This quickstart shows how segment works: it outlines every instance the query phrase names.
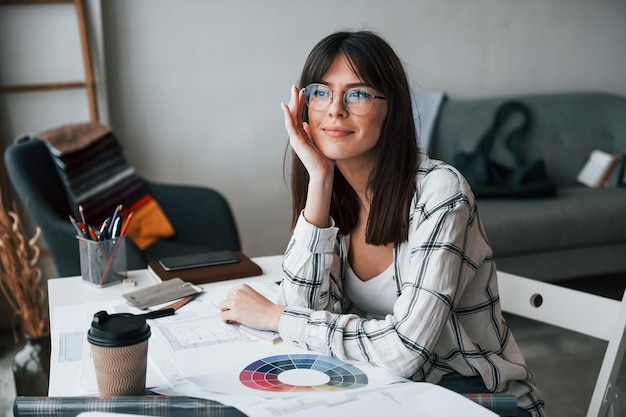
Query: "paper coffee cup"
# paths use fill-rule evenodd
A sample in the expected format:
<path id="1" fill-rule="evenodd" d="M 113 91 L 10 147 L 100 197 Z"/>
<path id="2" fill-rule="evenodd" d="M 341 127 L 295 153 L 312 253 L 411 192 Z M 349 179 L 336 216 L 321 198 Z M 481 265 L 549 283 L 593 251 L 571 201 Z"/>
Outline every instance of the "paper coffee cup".
<path id="1" fill-rule="evenodd" d="M 145 395 L 145 390 L 147 363 L 148 340 L 151 334 L 151 330 L 144 317 L 123 313 L 110 315 L 105 311 L 100 311 L 94 315 L 91 327 L 88 333 L 88 340 L 91 347 L 99 393 L 101 397 Z"/>

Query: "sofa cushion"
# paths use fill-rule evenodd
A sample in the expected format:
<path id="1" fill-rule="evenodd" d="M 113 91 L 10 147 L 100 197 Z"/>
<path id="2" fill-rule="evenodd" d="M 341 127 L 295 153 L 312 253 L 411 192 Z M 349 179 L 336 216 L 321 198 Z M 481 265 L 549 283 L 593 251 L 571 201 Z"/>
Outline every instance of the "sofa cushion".
<path id="1" fill-rule="evenodd" d="M 604 245 L 612 243 L 626 242 L 626 187 L 602 189 L 575 186 L 559 188 L 556 197 L 544 199 L 513 199 L 509 200 L 489 199 L 481 199 L 477 200 L 480 215 L 495 256 L 500 256 L 535 253 L 541 251 Z"/>
<path id="2" fill-rule="evenodd" d="M 548 178 L 559 186 L 577 186 L 576 176 L 583 166 L 592 150 L 601 149 L 610 152 L 618 152 L 626 148 L 626 99 L 620 96 L 604 93 L 561 93 L 559 94 L 542 94 L 514 97 L 528 106 L 531 112 L 531 125 L 521 145 L 528 163 L 541 158 L 546 164 Z M 478 140 L 491 123 L 497 106 L 511 97 L 467 100 L 449 100 L 442 105 L 433 142 L 432 157 L 454 164 L 454 157 L 457 152 L 462 151 L 468 152 L 474 149 Z M 514 166 L 514 161 L 504 145 L 502 138 L 498 138 L 490 156 L 496 161 L 508 166 Z M 507 134 L 506 126 L 500 133 Z"/>

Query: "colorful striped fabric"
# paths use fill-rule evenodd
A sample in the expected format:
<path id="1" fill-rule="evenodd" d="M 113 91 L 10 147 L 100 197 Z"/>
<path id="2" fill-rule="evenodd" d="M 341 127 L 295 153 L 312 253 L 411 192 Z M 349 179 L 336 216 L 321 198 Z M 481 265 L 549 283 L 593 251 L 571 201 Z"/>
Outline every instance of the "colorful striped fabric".
<path id="1" fill-rule="evenodd" d="M 27 397 L 21 396 L 16 398 L 13 409 L 14 417 L 74 417 L 81 412 L 94 411 L 128 414 L 179 417 L 231 417 L 240 417 L 246 415 L 234 407 L 224 405 L 215 401 L 179 396 L 170 396 L 148 395 L 146 396 L 138 396 L 105 398 L 93 397 Z M 515 396 L 507 394 L 466 394 L 465 396 L 501 416 L 517 416 L 517 402 Z"/>
<path id="2" fill-rule="evenodd" d="M 214 401 L 187 397 L 163 396 L 131 396 L 125 397 L 100 398 L 96 397 L 17 397 L 14 403 L 13 411 L 14 417 L 74 417 L 83 412 L 94 411 L 127 414 L 176 417 L 246 417 L 243 413 L 235 408 Z"/>
<path id="3" fill-rule="evenodd" d="M 129 164 L 120 145 L 110 127 L 96 122 L 67 125 L 40 133 L 36 136 L 45 141 L 55 162 L 58 173 L 65 187 L 69 203 L 75 218 L 79 218 L 78 206 L 82 206 L 86 217 L 91 226 L 97 227 L 121 204 L 123 208 L 123 217 L 134 211 L 133 225 L 128 231 L 129 237 L 142 249 L 160 238 L 172 237 L 174 231 L 167 218 L 151 195 L 145 182 Z M 136 226 L 141 225 L 141 229 Z"/>

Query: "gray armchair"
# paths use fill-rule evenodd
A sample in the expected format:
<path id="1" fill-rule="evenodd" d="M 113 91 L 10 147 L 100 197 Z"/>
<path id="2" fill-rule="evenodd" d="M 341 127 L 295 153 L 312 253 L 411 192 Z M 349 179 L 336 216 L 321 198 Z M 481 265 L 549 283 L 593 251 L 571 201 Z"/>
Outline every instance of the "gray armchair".
<path id="1" fill-rule="evenodd" d="M 229 205 L 223 195 L 213 189 L 202 187 L 154 183 L 147 181 L 150 192 L 172 224 L 175 234 L 172 238 L 161 240 L 141 250 L 128 239 L 127 246 L 128 270 L 145 268 L 147 262 L 169 256 L 196 253 L 209 250 L 241 250 L 238 231 L 235 220 Z M 68 219 L 71 212 L 65 190 L 46 145 L 37 139 L 12 144 L 5 150 L 4 159 L 11 182 L 25 208 L 35 224 L 40 227 L 60 277 L 80 275 L 80 265 L 78 245 L 75 231 Z"/>

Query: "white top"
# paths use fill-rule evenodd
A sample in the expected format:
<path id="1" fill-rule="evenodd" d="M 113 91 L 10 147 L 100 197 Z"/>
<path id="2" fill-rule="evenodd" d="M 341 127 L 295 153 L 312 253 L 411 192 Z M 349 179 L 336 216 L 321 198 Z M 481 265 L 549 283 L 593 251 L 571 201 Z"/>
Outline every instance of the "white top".
<path id="1" fill-rule="evenodd" d="M 366 281 L 362 281 L 356 274 L 348 262 L 345 280 L 346 294 L 356 307 L 376 319 L 382 319 L 388 314 L 393 314 L 393 306 L 397 299 L 394 271 L 394 263 L 390 264 L 388 268 L 376 277 Z"/>

